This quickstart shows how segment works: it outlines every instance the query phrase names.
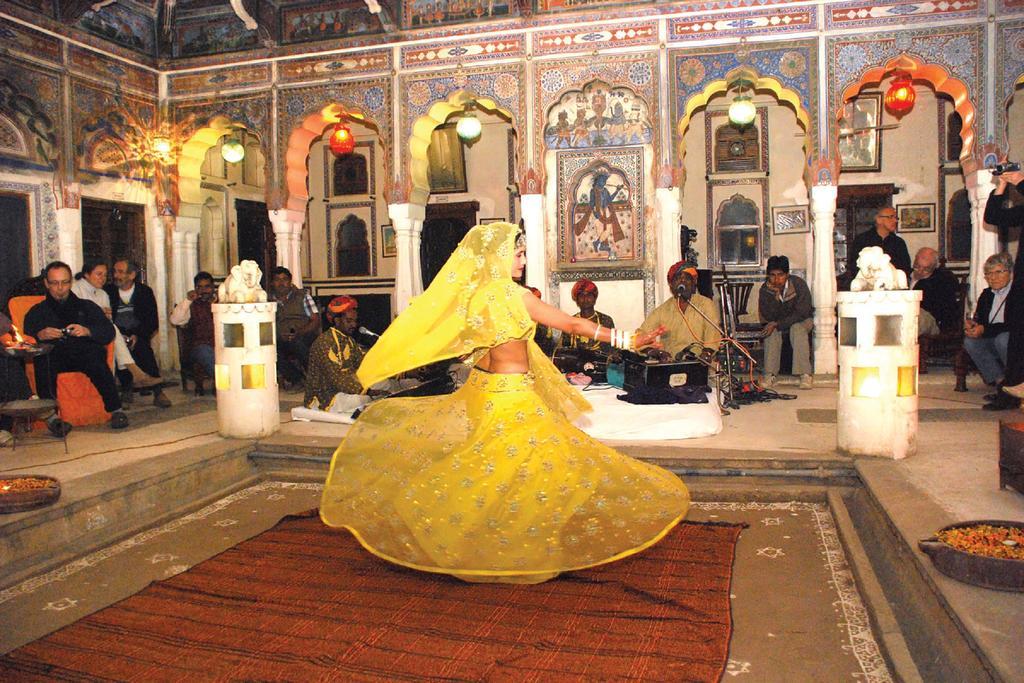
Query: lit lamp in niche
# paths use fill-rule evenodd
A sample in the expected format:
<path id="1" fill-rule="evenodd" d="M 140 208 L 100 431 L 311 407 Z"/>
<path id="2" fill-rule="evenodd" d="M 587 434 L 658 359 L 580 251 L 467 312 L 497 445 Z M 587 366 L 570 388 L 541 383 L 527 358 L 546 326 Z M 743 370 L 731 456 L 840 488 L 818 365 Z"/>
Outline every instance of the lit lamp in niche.
<path id="1" fill-rule="evenodd" d="M 921 292 L 912 290 L 869 290 L 837 293 L 839 320 L 839 395 L 837 405 L 837 445 L 839 450 L 851 455 L 869 455 L 900 459 L 915 453 L 918 422 L 918 343 L 917 330 Z"/>
<path id="2" fill-rule="evenodd" d="M 221 155 L 223 159 L 229 163 L 237 163 L 243 160 L 245 156 L 245 147 L 237 136 L 232 135 L 221 145 Z"/>
<path id="3" fill-rule="evenodd" d="M 899 73 L 894 76 L 892 83 L 888 89 L 884 98 L 885 108 L 898 119 L 911 111 L 916 100 L 916 93 L 914 89 L 911 76 L 906 73 Z"/>
<path id="4" fill-rule="evenodd" d="M 328 141 L 328 144 L 332 152 L 337 156 L 345 156 L 352 153 L 355 147 L 355 139 L 351 131 L 345 123 L 339 121 L 334 127 Z"/>
<path id="5" fill-rule="evenodd" d="M 474 102 L 469 102 L 466 106 L 466 108 L 456 124 L 456 132 L 459 138 L 468 142 L 473 141 L 479 138 L 482 132 L 482 124 L 476 116 L 470 109 L 474 106 Z"/>

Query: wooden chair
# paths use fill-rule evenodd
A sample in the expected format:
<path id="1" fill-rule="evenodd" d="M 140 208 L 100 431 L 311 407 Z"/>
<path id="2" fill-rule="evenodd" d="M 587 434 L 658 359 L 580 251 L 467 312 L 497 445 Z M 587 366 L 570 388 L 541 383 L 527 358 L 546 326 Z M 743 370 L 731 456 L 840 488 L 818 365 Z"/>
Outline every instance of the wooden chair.
<path id="1" fill-rule="evenodd" d="M 936 335 L 920 335 L 919 340 L 919 374 L 927 374 L 929 365 L 936 364 L 951 366 L 957 378 L 955 391 L 966 391 L 966 376 L 973 365 L 963 347 L 965 317 L 968 286 L 966 275 L 957 275 L 958 283 L 956 297 L 958 316 L 953 324 Z"/>
<path id="2" fill-rule="evenodd" d="M 182 389 L 187 392 L 189 390 L 188 383 L 192 382 L 195 396 L 205 396 L 203 385 L 204 380 L 210 379 L 202 366 L 191 359 L 191 352 L 192 338 L 191 327 L 187 326 L 176 326 L 177 341 Z"/>
<path id="3" fill-rule="evenodd" d="M 57 401 L 62 419 L 76 426 L 103 424 L 110 420 L 110 414 L 105 410 L 102 399 L 93 384 L 85 374 L 80 372 L 64 372 L 57 375 Z M 40 296 L 19 296 L 9 299 L 9 307 L 12 320 L 19 330 L 24 330 L 24 319 L 30 309 L 46 297 Z M 30 359 L 26 364 L 26 373 L 33 392 L 38 393 L 35 383 L 34 364 Z M 107 347 L 107 364 L 113 369 L 113 341 Z M 30 336 L 24 335 L 26 339 L 35 342 Z M 38 362 L 48 362 L 45 357 Z"/>

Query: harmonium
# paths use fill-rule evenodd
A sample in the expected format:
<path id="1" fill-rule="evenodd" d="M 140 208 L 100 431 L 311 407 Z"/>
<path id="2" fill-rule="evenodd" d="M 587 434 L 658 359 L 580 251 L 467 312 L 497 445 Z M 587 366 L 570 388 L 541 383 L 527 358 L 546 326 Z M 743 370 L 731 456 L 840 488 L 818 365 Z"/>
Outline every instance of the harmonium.
<path id="1" fill-rule="evenodd" d="M 641 355 L 627 352 L 623 354 L 624 368 L 624 390 L 629 391 L 641 386 L 653 388 L 666 388 L 684 386 L 708 386 L 708 366 L 696 360 L 661 362 L 655 362 Z"/>

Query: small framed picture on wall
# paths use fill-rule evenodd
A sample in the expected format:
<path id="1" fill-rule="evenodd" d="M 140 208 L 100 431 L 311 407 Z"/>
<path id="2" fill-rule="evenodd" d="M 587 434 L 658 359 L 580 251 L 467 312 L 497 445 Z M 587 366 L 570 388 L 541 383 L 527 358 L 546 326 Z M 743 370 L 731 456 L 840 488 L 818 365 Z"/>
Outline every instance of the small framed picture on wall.
<path id="1" fill-rule="evenodd" d="M 777 235 L 801 233 L 806 233 L 810 231 L 807 206 L 798 205 L 796 206 L 782 206 L 772 207 L 773 233 Z"/>
<path id="2" fill-rule="evenodd" d="M 382 257 L 397 257 L 397 252 L 395 230 L 393 225 L 381 225 L 381 239 Z"/>
<path id="3" fill-rule="evenodd" d="M 902 233 L 919 232 L 934 232 L 936 207 L 935 203 L 922 203 L 918 204 L 905 204 L 897 206 L 899 222 L 898 231 Z"/>

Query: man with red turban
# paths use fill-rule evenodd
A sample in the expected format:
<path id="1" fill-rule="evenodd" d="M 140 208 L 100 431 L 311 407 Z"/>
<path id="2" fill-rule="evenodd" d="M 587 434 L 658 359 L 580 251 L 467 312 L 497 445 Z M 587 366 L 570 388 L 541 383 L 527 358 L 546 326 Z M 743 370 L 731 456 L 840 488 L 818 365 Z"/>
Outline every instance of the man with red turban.
<path id="1" fill-rule="evenodd" d="M 572 298 L 580 310 L 575 316 L 593 321 L 602 327 L 609 328 L 615 327 L 613 320 L 609 315 L 595 311 L 596 302 L 598 295 L 598 287 L 594 282 L 583 277 L 575 283 L 571 291 Z M 597 341 L 589 337 L 581 337 L 576 335 L 562 336 L 560 343 L 561 347 L 584 351 L 601 353 L 606 355 L 611 353 L 612 347 L 611 343 Z"/>
<path id="2" fill-rule="evenodd" d="M 674 357 L 695 343 L 701 346 L 717 346 L 721 336 L 709 320 L 718 323 L 719 317 L 713 301 L 697 292 L 697 267 L 680 260 L 670 267 L 667 277 L 673 296 L 653 310 L 640 326 L 640 331 L 651 331 L 662 325 L 666 330 L 660 337 L 665 351 Z M 696 353 L 701 349 L 693 349 Z"/>
<path id="3" fill-rule="evenodd" d="M 356 376 L 356 372 L 366 352 L 351 336 L 358 330 L 358 301 L 353 297 L 341 295 L 331 300 L 327 306 L 326 314 L 332 326 L 314 341 L 310 349 L 304 404 L 310 409 L 330 410 L 338 394 L 361 394 L 362 386 Z"/>

